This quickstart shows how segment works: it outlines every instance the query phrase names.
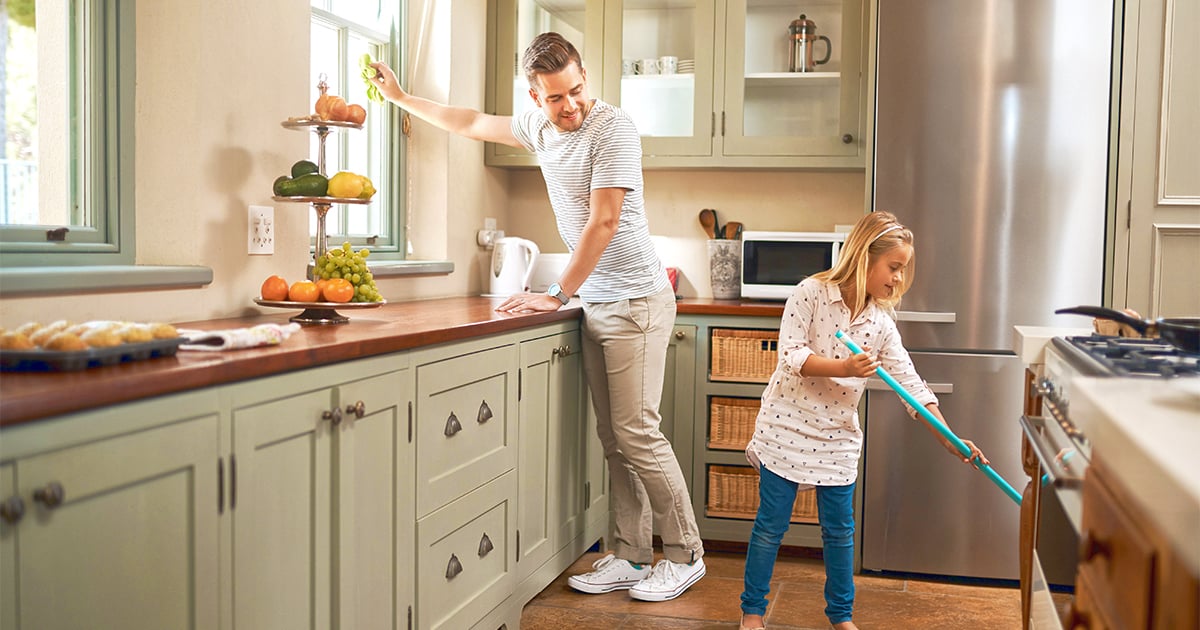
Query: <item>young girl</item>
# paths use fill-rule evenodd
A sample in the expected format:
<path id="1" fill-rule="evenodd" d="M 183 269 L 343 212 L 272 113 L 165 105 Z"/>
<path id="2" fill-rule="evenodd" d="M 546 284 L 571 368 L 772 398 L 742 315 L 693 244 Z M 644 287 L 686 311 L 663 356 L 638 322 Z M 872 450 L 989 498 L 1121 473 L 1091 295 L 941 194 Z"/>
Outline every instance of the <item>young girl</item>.
<path id="1" fill-rule="evenodd" d="M 748 459 L 760 472 L 760 503 L 746 555 L 741 630 L 763 628 L 769 583 L 782 537 L 787 530 L 797 491 L 815 486 L 825 568 L 825 614 L 836 630 L 853 630 L 853 497 L 863 436 L 856 410 L 867 378 L 880 365 L 944 423 L 935 397 L 917 374 L 894 322 L 894 308 L 913 280 L 913 234 L 890 213 L 878 211 L 864 216 L 849 233 L 836 267 L 801 281 L 788 299 L 781 324 L 777 367 L 762 397 L 753 437 L 746 450 Z M 972 457 L 963 459 L 950 441 L 928 428 L 950 453 L 964 461 L 988 461 L 973 443 L 964 439 Z M 840 328 L 865 351 L 855 356 L 834 335 Z"/>

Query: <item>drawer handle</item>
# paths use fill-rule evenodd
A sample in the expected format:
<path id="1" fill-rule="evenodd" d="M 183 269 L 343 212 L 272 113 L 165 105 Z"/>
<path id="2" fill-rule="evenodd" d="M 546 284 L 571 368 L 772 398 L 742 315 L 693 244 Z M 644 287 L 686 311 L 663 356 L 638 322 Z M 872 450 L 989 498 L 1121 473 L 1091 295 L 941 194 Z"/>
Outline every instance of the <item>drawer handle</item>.
<path id="1" fill-rule="evenodd" d="M 568 345 L 564 345 L 556 347 L 552 351 L 552 355 L 560 357 L 565 357 L 571 354 L 571 347 Z"/>
<path id="2" fill-rule="evenodd" d="M 331 421 L 333 425 L 340 425 L 343 417 L 342 412 L 340 408 L 335 407 L 333 410 L 323 412 L 322 419 Z"/>
<path id="3" fill-rule="evenodd" d="M 24 502 L 20 496 L 13 495 L 0 504 L 0 519 L 9 524 L 15 524 L 23 518 L 25 510 Z"/>
<path id="4" fill-rule="evenodd" d="M 1079 556 L 1082 562 L 1087 562 L 1097 557 L 1108 557 L 1111 552 L 1110 546 L 1107 542 L 1096 537 L 1094 531 L 1086 531 L 1080 541 L 1079 552 Z"/>
<path id="5" fill-rule="evenodd" d="M 463 567 L 456 555 L 452 554 L 449 561 L 446 571 L 445 576 L 447 580 L 453 579 L 463 571 Z"/>
<path id="6" fill-rule="evenodd" d="M 477 417 L 477 422 L 482 425 L 495 416 L 486 401 L 484 399 L 479 409 Z"/>
<path id="7" fill-rule="evenodd" d="M 478 551 L 478 555 L 481 559 L 485 557 L 494 549 L 494 545 L 486 533 L 484 533 L 480 541 Z"/>
<path id="8" fill-rule="evenodd" d="M 65 498 L 65 492 L 62 486 L 59 482 L 50 482 L 44 487 L 34 491 L 33 495 L 34 501 L 42 503 L 47 509 L 53 509 L 62 504 Z"/>
<path id="9" fill-rule="evenodd" d="M 452 411 L 446 422 L 444 430 L 444 435 L 447 437 L 451 437 L 461 431 L 463 427 L 454 413 Z"/>
<path id="10" fill-rule="evenodd" d="M 362 419 L 366 413 L 365 409 L 365 405 L 362 400 L 358 400 L 352 405 L 348 405 L 345 409 L 346 413 L 354 415 L 356 419 Z"/>

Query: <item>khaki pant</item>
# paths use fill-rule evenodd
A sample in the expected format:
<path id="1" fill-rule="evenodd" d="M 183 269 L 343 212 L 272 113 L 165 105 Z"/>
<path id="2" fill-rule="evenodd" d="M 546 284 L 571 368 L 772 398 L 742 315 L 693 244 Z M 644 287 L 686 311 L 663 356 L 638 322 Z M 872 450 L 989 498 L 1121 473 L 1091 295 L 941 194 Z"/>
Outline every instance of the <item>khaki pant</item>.
<path id="1" fill-rule="evenodd" d="M 671 445 L 660 430 L 660 410 L 667 350 L 677 307 L 670 287 L 655 296 L 608 303 L 584 303 L 583 363 L 596 414 L 598 435 L 604 449 L 611 477 L 611 504 L 615 521 L 615 556 L 636 563 L 653 562 L 652 534 L 654 526 L 658 526 L 666 558 L 677 563 L 690 563 L 704 554 L 686 482 Z"/>

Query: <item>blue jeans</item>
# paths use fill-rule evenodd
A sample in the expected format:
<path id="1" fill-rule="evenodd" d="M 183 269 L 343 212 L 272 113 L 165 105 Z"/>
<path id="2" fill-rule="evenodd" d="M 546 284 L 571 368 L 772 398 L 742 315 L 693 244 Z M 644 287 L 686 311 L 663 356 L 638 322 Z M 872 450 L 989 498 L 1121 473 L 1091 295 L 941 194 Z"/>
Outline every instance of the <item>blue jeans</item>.
<path id="1" fill-rule="evenodd" d="M 759 486 L 760 502 L 747 552 L 741 609 L 744 614 L 764 615 L 767 607 L 766 597 L 781 541 L 788 528 L 799 485 L 774 474 L 762 465 Z M 816 486 L 818 517 L 821 528 L 826 579 L 824 590 L 826 602 L 825 614 L 832 625 L 851 620 L 855 589 L 853 581 L 854 530 L 853 499 L 855 484 L 844 486 Z"/>

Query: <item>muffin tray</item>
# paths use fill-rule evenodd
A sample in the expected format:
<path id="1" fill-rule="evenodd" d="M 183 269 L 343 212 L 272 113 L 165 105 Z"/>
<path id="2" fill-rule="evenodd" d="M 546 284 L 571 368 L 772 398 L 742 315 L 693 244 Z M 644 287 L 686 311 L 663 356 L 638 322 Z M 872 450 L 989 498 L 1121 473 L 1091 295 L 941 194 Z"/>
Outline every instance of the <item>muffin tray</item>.
<path id="1" fill-rule="evenodd" d="M 104 348 L 91 348 L 79 351 L 23 350 L 0 350 L 0 370 L 9 371 L 75 371 L 89 368 L 175 355 L 180 345 L 187 341 L 184 337 L 166 339 L 158 339 L 147 342 L 130 343 Z"/>

